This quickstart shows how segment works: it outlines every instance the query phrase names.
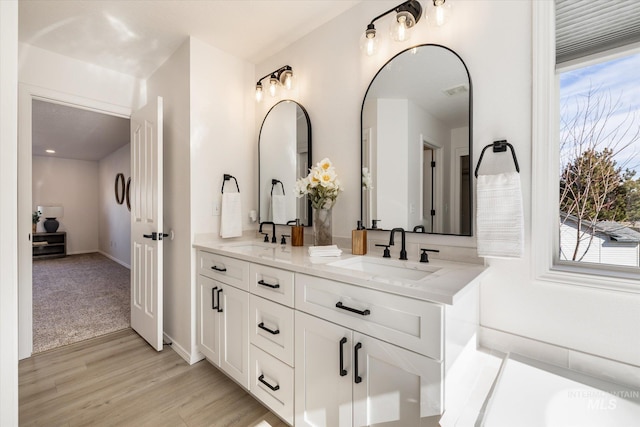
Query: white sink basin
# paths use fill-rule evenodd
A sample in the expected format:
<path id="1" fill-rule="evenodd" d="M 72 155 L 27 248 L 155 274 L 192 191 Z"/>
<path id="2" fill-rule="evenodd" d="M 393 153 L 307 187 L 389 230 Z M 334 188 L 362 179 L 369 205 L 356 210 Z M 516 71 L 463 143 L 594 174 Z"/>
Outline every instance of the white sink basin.
<path id="1" fill-rule="evenodd" d="M 406 261 L 390 260 L 381 258 L 363 257 L 355 257 L 344 260 L 336 261 L 326 265 L 363 272 L 392 279 L 396 279 L 418 281 L 424 279 L 434 272 L 438 270 L 438 268 L 431 267 L 424 264 Z"/>

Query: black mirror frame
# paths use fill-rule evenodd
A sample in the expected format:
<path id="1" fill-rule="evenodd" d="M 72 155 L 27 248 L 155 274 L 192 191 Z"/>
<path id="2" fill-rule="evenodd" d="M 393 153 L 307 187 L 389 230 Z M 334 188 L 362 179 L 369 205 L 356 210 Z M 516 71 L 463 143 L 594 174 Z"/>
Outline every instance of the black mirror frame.
<path id="1" fill-rule="evenodd" d="M 360 172 L 364 166 L 363 157 L 362 143 L 364 135 L 363 132 L 363 119 L 364 105 L 369 91 L 373 83 L 385 67 L 393 61 L 398 56 L 411 50 L 416 48 L 430 46 L 442 48 L 447 50 L 456 56 L 464 67 L 468 77 L 469 85 L 469 154 L 470 172 L 473 164 L 473 87 L 470 73 L 466 64 L 462 58 L 456 52 L 449 48 L 439 44 L 426 43 L 410 47 L 399 52 L 382 65 L 371 80 L 364 94 L 361 107 L 360 122 Z M 474 231 L 473 210 L 473 181 L 471 181 L 471 187 L 469 193 L 469 207 L 471 214 L 470 234 L 436 233 L 425 233 L 428 234 L 447 235 L 468 237 L 473 236 Z M 363 221 L 364 215 L 364 207 L 363 192 L 360 193 L 360 220 Z M 410 229 L 405 232 L 413 232 Z M 366 227 L 370 226 L 363 223 Z M 377 230 L 383 230 L 378 227 Z"/>
<path id="2" fill-rule="evenodd" d="M 293 102 L 301 109 L 305 116 L 307 126 L 308 156 L 307 160 L 309 167 L 312 167 L 312 134 L 310 117 L 306 109 L 300 104 L 294 100 L 286 99 L 287 100 L 282 100 L 273 105 L 265 115 L 261 125 L 258 137 L 258 214 L 258 219 L 260 219 L 260 194 L 261 190 L 260 181 L 260 166 L 261 162 L 260 149 L 260 140 L 265 122 L 270 112 L 278 105 L 285 102 Z M 304 226 L 312 226 L 312 219 L 313 215 L 311 201 L 307 197 L 307 222 Z"/>
<path id="3" fill-rule="evenodd" d="M 125 198 L 125 194 L 126 190 L 125 187 L 125 178 L 123 173 L 118 173 L 116 176 L 114 186 L 115 197 L 117 204 L 123 204 Z"/>

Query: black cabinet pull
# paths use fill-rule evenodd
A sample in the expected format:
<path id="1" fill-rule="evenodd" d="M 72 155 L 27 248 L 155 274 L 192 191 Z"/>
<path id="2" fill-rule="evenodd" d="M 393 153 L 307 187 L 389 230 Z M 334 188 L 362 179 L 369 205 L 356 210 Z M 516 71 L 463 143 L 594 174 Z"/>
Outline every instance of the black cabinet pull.
<path id="1" fill-rule="evenodd" d="M 346 306 L 343 305 L 342 302 L 338 302 L 337 304 L 336 302 L 336 307 L 341 309 L 355 313 L 364 316 L 370 315 L 371 313 L 369 309 L 365 309 L 364 311 L 359 310 Z"/>
<path id="2" fill-rule="evenodd" d="M 217 290 L 217 292 L 218 306 L 216 307 L 218 312 L 223 312 L 223 309 L 221 308 L 220 295 L 222 293 L 223 289 L 221 288 Z"/>
<path id="3" fill-rule="evenodd" d="M 257 283 L 260 285 L 268 287 L 273 289 L 277 289 L 280 288 L 279 284 L 275 284 L 275 285 L 264 282 L 264 280 L 259 280 Z"/>
<path id="4" fill-rule="evenodd" d="M 210 308 L 215 309 L 219 308 L 215 306 L 215 291 L 219 288 L 217 287 L 213 287 L 211 290 L 212 307 Z"/>
<path id="5" fill-rule="evenodd" d="M 340 352 L 340 376 L 346 376 L 347 372 L 344 368 L 344 345 L 347 341 L 347 337 L 343 337 L 340 341 L 340 346 L 339 344 Z"/>
<path id="6" fill-rule="evenodd" d="M 357 384 L 362 382 L 362 378 L 358 373 L 358 350 L 362 347 L 362 343 L 357 343 L 355 346 L 354 351 L 355 355 L 354 356 L 354 372 L 355 376 L 354 380 Z"/>
<path id="7" fill-rule="evenodd" d="M 279 385 L 273 386 L 264 380 L 264 376 L 262 373 L 258 378 L 259 381 L 265 385 L 270 389 L 273 391 L 276 391 L 280 389 Z"/>
<path id="8" fill-rule="evenodd" d="M 274 330 L 272 330 L 266 327 L 263 322 L 262 322 L 258 324 L 258 327 L 268 332 L 273 335 L 276 335 L 280 333 L 280 332 L 278 329 Z"/>
<path id="9" fill-rule="evenodd" d="M 219 272 L 225 272 L 228 270 L 224 267 L 222 268 L 220 268 L 215 265 L 210 268 L 212 269 Z"/>

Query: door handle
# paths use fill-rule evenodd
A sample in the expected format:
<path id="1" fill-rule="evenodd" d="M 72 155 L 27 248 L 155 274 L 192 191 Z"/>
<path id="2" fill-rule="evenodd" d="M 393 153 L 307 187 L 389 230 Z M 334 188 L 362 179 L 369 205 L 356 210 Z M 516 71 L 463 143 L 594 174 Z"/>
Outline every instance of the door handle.
<path id="1" fill-rule="evenodd" d="M 223 312 L 223 308 L 222 310 L 221 305 L 220 294 L 222 293 L 223 289 L 221 288 L 217 290 L 217 292 L 218 306 L 216 307 L 218 311 L 219 312 Z"/>
<path id="2" fill-rule="evenodd" d="M 360 342 L 355 345 L 354 350 L 355 355 L 354 356 L 354 370 L 355 378 L 354 380 L 356 384 L 358 384 L 362 382 L 362 378 L 358 373 L 358 351 L 361 347 L 362 349 L 362 344 Z"/>
<path id="3" fill-rule="evenodd" d="M 346 376 L 347 372 L 344 368 L 344 345 L 347 341 L 347 337 L 343 337 L 340 341 L 340 347 L 339 345 L 340 351 L 340 376 Z"/>
<path id="4" fill-rule="evenodd" d="M 149 238 L 155 241 L 158 240 L 163 240 L 163 237 L 168 237 L 168 234 L 166 233 L 161 233 L 153 232 L 150 234 L 143 234 L 144 239 L 145 238 Z"/>
<path id="5" fill-rule="evenodd" d="M 280 333 L 279 329 L 273 330 L 270 329 L 265 326 L 264 327 L 264 322 L 262 322 L 257 325 L 259 328 L 264 330 L 268 332 L 273 335 L 276 335 Z"/>
<path id="6" fill-rule="evenodd" d="M 212 310 L 215 309 L 219 308 L 215 306 L 215 291 L 219 288 L 216 286 L 211 289 L 212 306 Z"/>

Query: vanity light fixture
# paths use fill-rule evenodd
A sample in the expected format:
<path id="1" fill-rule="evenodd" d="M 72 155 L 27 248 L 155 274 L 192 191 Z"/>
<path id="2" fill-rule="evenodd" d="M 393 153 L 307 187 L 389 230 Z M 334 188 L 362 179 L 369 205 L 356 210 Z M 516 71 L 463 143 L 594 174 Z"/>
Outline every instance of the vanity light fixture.
<path id="1" fill-rule="evenodd" d="M 262 81 L 268 77 L 269 77 L 269 93 L 273 98 L 277 93 L 278 86 L 282 85 L 288 90 L 292 89 L 293 81 L 293 72 L 291 66 L 286 65 L 262 77 L 256 84 L 256 102 L 261 102 L 263 95 L 263 90 Z"/>
<path id="2" fill-rule="evenodd" d="M 420 19 L 422 14 L 422 5 L 416 0 L 408 0 L 376 17 L 369 23 L 365 32 L 361 40 L 361 49 L 367 56 L 371 56 L 377 52 L 378 39 L 375 27 L 374 22 L 383 17 L 393 12 L 396 12 L 395 18 L 392 21 L 390 28 L 390 34 L 395 41 L 402 42 L 408 40 L 411 35 L 411 30 Z"/>

